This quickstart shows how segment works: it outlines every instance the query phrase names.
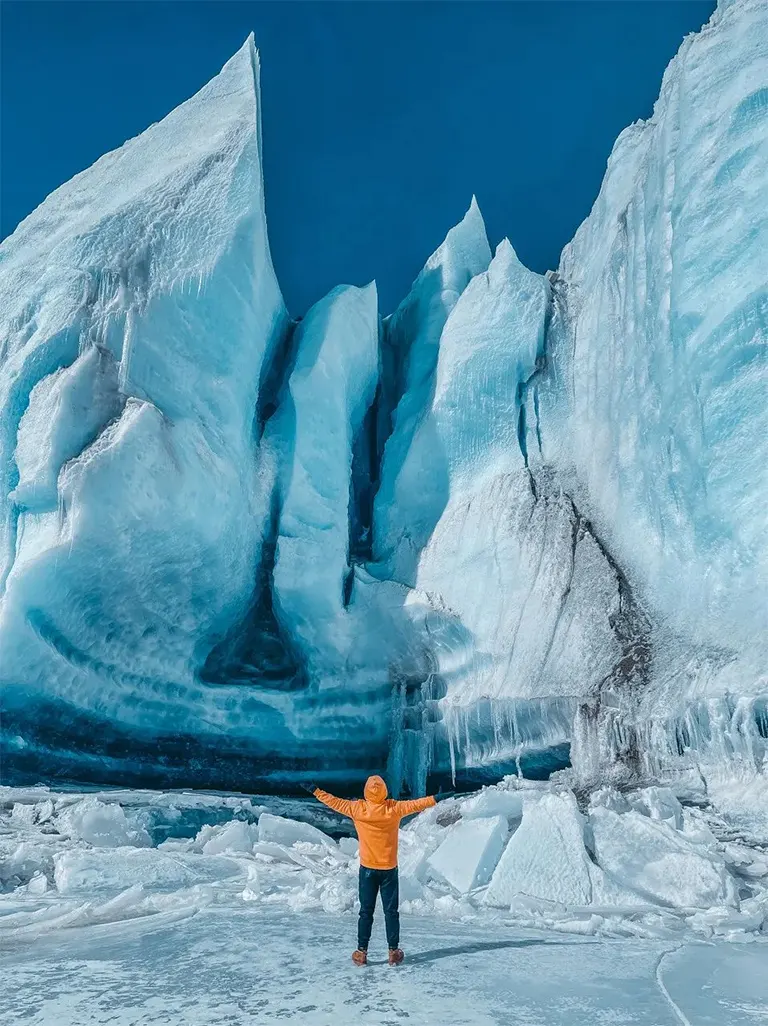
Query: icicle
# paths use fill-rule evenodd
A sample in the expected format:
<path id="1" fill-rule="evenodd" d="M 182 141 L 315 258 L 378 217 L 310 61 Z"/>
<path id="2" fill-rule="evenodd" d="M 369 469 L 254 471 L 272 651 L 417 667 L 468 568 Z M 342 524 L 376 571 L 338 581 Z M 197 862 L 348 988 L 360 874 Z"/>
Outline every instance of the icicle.
<path id="1" fill-rule="evenodd" d="M 448 721 L 447 726 L 447 730 L 449 746 L 449 753 L 451 769 L 451 777 L 453 786 L 455 786 L 456 780 L 456 747 L 454 743 L 454 739 L 453 706 L 449 704 L 446 717 Z"/>

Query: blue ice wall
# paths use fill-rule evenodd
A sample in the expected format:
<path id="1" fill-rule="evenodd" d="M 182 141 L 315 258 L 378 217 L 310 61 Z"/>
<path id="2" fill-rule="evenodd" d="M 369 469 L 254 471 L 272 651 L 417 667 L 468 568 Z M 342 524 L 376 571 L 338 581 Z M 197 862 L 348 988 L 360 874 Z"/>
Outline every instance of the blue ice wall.
<path id="1" fill-rule="evenodd" d="M 618 140 L 594 209 L 546 279 L 523 268 L 506 239 L 492 256 L 476 202 L 436 250 L 396 313 L 382 318 L 374 285 L 337 287 L 296 324 L 289 321 L 271 265 L 264 212 L 257 56 L 250 39 L 209 85 L 166 118 L 56 191 L 0 247 L 0 732 L 3 776 L 246 788 L 290 788 L 307 776 L 350 784 L 386 766 L 393 787 L 423 790 L 430 775 L 476 779 L 517 766 L 545 773 L 570 757 L 583 779 L 663 771 L 681 761 L 737 759 L 757 770 L 765 757 L 768 404 L 767 360 L 768 8 L 759 0 L 721 4 L 708 26 L 685 42 L 667 71 L 652 119 L 629 127 Z"/>

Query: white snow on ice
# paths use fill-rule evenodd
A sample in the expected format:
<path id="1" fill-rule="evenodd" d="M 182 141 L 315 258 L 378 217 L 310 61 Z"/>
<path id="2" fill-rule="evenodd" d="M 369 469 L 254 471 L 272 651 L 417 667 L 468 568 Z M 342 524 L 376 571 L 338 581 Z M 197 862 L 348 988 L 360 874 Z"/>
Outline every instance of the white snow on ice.
<path id="1" fill-rule="evenodd" d="M 572 1025 L 585 1023 L 758 1024 L 768 1019 L 768 836 L 739 840 L 722 811 L 682 804 L 663 787 L 622 794 L 606 789 L 582 804 L 562 783 L 534 784 L 509 778 L 477 794 L 447 801 L 409 821 L 401 831 L 401 888 L 406 965 L 401 972 L 385 969 L 383 926 L 378 914 L 368 970 L 356 970 L 348 960 L 355 938 L 357 843 L 347 835 L 336 841 L 308 820 L 328 825 L 324 810 L 314 803 L 209 794 L 133 792 L 63 793 L 37 788 L 0 789 L 0 942 L 9 974 L 0 998 L 2 1023 L 79 1026 L 86 1023 L 260 1024 L 284 1019 L 309 1026 L 401 1023 Z M 730 793 L 731 809 L 737 806 L 738 783 Z"/>

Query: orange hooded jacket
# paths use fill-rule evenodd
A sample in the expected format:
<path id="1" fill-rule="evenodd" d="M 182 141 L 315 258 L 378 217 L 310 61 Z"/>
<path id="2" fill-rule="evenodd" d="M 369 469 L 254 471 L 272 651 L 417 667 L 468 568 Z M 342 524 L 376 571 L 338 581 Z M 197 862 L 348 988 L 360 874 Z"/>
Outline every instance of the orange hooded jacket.
<path id="1" fill-rule="evenodd" d="M 363 800 L 349 800 L 336 797 L 318 788 L 313 793 L 316 798 L 337 812 L 352 819 L 359 839 L 361 865 L 367 868 L 384 870 L 396 868 L 398 859 L 398 844 L 399 824 L 401 819 L 435 805 L 435 798 L 431 796 L 419 799 L 399 801 L 388 799 L 385 781 L 379 776 L 370 776 L 366 782 Z"/>

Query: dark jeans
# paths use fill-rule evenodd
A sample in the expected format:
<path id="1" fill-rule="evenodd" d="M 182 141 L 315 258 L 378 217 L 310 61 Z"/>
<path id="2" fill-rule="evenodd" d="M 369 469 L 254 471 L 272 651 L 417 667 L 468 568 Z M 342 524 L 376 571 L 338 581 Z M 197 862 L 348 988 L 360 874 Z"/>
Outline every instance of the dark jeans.
<path id="1" fill-rule="evenodd" d="M 385 923 L 388 946 L 391 950 L 399 946 L 399 888 L 397 867 L 386 870 L 371 869 L 361 865 L 359 873 L 359 889 L 360 909 L 358 927 L 358 949 L 367 950 L 370 939 L 377 894 L 380 890 L 385 919 Z"/>

